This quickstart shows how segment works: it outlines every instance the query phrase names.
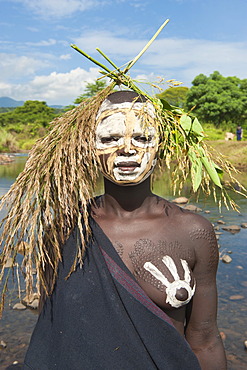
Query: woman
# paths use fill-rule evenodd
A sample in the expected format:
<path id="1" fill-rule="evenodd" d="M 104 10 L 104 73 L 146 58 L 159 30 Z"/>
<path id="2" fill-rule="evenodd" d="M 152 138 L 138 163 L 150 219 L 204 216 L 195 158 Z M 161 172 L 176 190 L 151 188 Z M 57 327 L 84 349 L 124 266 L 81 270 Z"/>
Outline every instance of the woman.
<path id="1" fill-rule="evenodd" d="M 176 369 L 226 369 L 226 362 L 223 347 L 218 331 L 216 321 L 217 306 L 216 275 L 218 260 L 218 248 L 212 225 L 204 218 L 185 210 L 153 194 L 150 189 L 150 177 L 155 165 L 159 142 L 159 135 L 154 106 L 143 97 L 129 91 L 123 91 L 109 94 L 99 108 L 96 118 L 95 143 L 96 153 L 104 179 L 105 193 L 94 201 L 88 209 L 91 235 L 87 243 L 83 267 L 76 266 L 75 271 L 71 273 L 71 267 L 78 251 L 77 246 L 81 233 L 76 226 L 62 249 L 62 261 L 59 266 L 58 275 L 53 293 L 46 301 L 33 335 L 26 357 L 24 369 Z"/>

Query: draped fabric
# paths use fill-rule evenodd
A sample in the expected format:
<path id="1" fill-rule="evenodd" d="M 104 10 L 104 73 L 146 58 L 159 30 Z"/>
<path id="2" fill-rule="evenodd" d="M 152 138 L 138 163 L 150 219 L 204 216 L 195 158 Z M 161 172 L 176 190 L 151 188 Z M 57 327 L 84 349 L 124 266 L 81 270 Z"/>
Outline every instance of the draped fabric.
<path id="1" fill-rule="evenodd" d="M 136 282 L 133 276 L 124 264 L 109 240 L 98 225 L 91 218 L 92 238 L 86 250 L 83 268 L 78 267 L 69 278 L 65 279 L 69 272 L 76 252 L 76 246 L 79 235 L 77 228 L 72 232 L 63 249 L 63 260 L 59 267 L 58 278 L 54 291 L 51 297 L 47 299 L 32 336 L 25 360 L 24 369 L 51 370 L 55 369 L 64 370 L 82 369 L 89 370 L 151 370 L 156 369 L 165 370 L 196 370 L 200 369 L 198 362 L 186 341 L 173 326 L 168 316 L 154 304 Z"/>

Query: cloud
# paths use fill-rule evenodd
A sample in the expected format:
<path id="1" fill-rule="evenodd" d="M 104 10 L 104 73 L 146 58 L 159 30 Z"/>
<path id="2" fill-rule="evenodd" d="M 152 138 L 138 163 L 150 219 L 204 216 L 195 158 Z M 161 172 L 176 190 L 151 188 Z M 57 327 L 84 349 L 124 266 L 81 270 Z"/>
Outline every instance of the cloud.
<path id="1" fill-rule="evenodd" d="M 152 72 L 158 75 L 163 74 L 166 79 L 173 78 L 183 80 L 188 86 L 198 73 L 209 74 L 216 70 L 225 76 L 232 76 L 236 75 L 240 78 L 246 78 L 247 42 L 224 42 L 199 39 L 158 38 L 150 47 L 140 59 L 132 70 L 132 76 L 134 68 L 138 68 L 138 73 L 148 73 Z M 127 62 L 135 57 L 149 40 L 144 40 L 128 39 L 119 35 L 114 34 L 108 31 L 102 31 L 85 34 L 75 40 L 76 45 L 90 54 L 95 55 L 95 47 L 97 46 L 119 66 Z M 96 58 L 102 60 L 98 53 Z"/>
<path id="2" fill-rule="evenodd" d="M 0 53 L 0 60 L 1 80 L 4 81 L 14 80 L 24 78 L 27 76 L 31 76 L 35 74 L 39 70 L 45 67 L 49 64 L 43 60 L 37 59 L 31 57 L 25 56 L 18 56 L 14 54 Z"/>
<path id="3" fill-rule="evenodd" d="M 41 47 L 45 47 L 52 46 L 57 44 L 57 41 L 54 39 L 50 39 L 46 40 L 42 40 L 38 42 L 26 42 L 25 45 L 30 46 Z"/>
<path id="4" fill-rule="evenodd" d="M 140 62 L 145 65 L 154 70 L 173 71 L 173 75 L 177 73 L 186 81 L 192 81 L 196 75 L 203 73 L 208 75 L 217 69 L 223 76 L 237 76 L 240 78 L 246 78 L 247 43 L 241 42 L 222 42 L 206 40 L 174 39 L 164 39 L 162 40 L 157 40 L 152 49 Z"/>
<path id="5" fill-rule="evenodd" d="M 60 55 L 60 59 L 63 60 L 70 60 L 71 59 L 71 55 L 69 54 L 63 54 L 65 55 Z"/>
<path id="6" fill-rule="evenodd" d="M 35 100 L 46 101 L 49 105 L 53 105 L 57 104 L 62 105 L 70 105 L 79 95 L 83 93 L 85 86 L 88 82 L 93 83 L 99 76 L 97 68 L 91 68 L 87 71 L 80 68 L 76 68 L 66 73 L 59 73 L 53 72 L 48 75 L 42 75 L 34 77 L 30 82 L 22 84 L 10 84 L 6 83 L 0 84 L 0 96 L 9 96 L 17 100 Z"/>
<path id="7" fill-rule="evenodd" d="M 200 73 L 208 75 L 217 70 L 224 76 L 236 76 L 240 78 L 246 78 L 247 42 L 223 42 L 206 40 L 169 38 L 158 38 L 136 64 L 130 72 L 132 77 L 142 81 L 146 76 L 154 83 L 159 75 L 166 80 L 173 78 L 183 82 L 185 86 L 190 86 L 193 79 Z M 37 99 L 46 101 L 50 104 L 57 104 L 66 105 L 72 103 L 76 97 L 83 93 L 85 82 L 94 82 L 99 76 L 99 68 L 90 63 L 91 68 L 87 70 L 75 67 L 76 58 L 71 58 L 71 54 L 61 53 L 57 55 L 40 53 L 30 56 L 18 56 L 6 53 L 0 55 L 0 66 L 3 84 L 0 88 L 0 95 L 9 96 L 18 100 Z M 143 39 L 128 39 L 124 37 L 122 32 L 118 29 L 118 33 L 103 31 L 86 33 L 72 41 L 79 47 L 87 53 L 109 66 L 100 54 L 95 51 L 95 47 L 99 47 L 104 52 L 119 66 L 134 58 L 149 40 Z M 61 73 L 55 72 L 58 68 Z"/>
<path id="8" fill-rule="evenodd" d="M 102 31 L 98 31 L 85 33 L 80 37 L 75 38 L 74 41 L 76 45 L 87 53 L 95 53 L 96 46 L 100 49 L 106 54 L 111 57 L 123 61 L 124 57 L 124 62 L 128 62 L 130 58 L 133 58 L 145 45 L 148 40 L 133 40 L 122 37 L 116 34 L 109 31 Z M 100 60 L 99 54 L 97 54 L 99 57 Z"/>
<path id="9" fill-rule="evenodd" d="M 47 18 L 53 17 L 57 18 L 69 16 L 74 13 L 78 11 L 82 12 L 98 5 L 102 5 L 102 1 L 96 0 L 13 0 L 11 1 L 21 3 L 32 11 L 36 14 L 42 17 Z"/>

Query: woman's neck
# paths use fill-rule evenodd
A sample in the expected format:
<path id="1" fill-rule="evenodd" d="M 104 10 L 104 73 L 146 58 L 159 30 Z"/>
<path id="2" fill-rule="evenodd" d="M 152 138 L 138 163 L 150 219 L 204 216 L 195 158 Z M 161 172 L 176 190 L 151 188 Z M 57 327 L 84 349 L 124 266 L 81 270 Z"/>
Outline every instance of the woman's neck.
<path id="1" fill-rule="evenodd" d="M 104 179 L 105 191 L 104 198 L 103 196 L 104 202 L 104 207 L 108 207 L 112 209 L 117 213 L 122 211 L 125 212 L 132 212 L 139 209 L 139 210 L 144 207 L 148 206 L 150 200 L 154 195 L 150 189 L 150 177 L 139 184 L 131 186 L 121 186 L 113 183 L 106 179 Z"/>

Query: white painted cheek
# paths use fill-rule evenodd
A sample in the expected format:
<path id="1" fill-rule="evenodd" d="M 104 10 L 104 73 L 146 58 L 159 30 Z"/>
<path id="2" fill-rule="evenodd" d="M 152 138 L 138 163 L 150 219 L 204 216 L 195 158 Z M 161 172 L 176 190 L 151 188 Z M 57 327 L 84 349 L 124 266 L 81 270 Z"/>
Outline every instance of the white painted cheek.
<path id="1" fill-rule="evenodd" d="M 110 147 L 114 147 L 118 146 L 118 147 L 124 144 L 124 135 L 126 130 L 125 121 L 125 116 L 122 112 L 118 112 L 107 117 L 97 125 L 96 132 L 96 149 L 104 150 Z M 109 136 L 114 136 L 119 137 L 119 139 L 115 141 L 107 143 L 103 143 L 101 142 L 101 138 L 106 137 L 111 137 Z"/>
<path id="2" fill-rule="evenodd" d="M 139 168 L 140 170 L 139 174 L 143 173 L 146 169 L 151 157 L 151 154 L 149 152 L 145 152 L 143 156 L 143 158 L 141 162 L 141 164 Z"/>

